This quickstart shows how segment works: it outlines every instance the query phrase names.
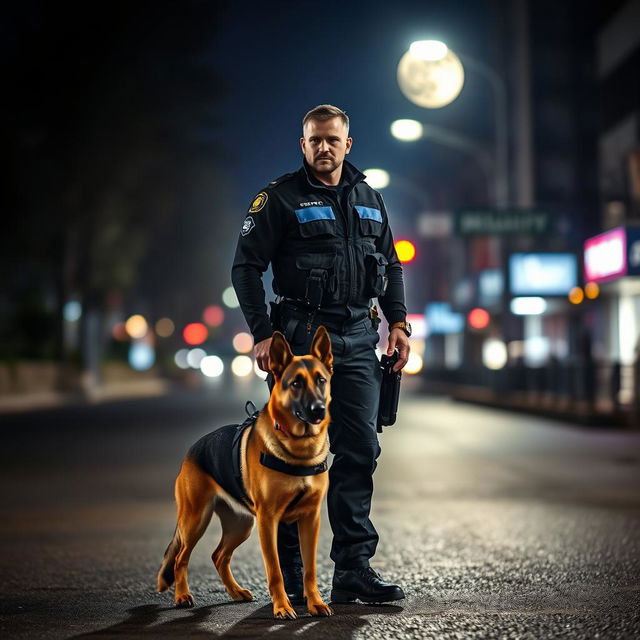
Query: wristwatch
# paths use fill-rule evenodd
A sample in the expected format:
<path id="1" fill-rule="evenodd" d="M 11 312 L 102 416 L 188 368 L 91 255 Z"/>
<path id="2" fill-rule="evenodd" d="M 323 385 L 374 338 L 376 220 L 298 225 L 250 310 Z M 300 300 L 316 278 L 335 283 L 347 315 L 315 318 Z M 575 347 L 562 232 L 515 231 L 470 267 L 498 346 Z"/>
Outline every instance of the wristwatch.
<path id="1" fill-rule="evenodd" d="M 397 322 L 393 323 L 390 327 L 390 329 L 399 328 L 403 330 L 409 338 L 412 334 L 412 328 L 410 323 L 405 321 L 402 322 Z"/>

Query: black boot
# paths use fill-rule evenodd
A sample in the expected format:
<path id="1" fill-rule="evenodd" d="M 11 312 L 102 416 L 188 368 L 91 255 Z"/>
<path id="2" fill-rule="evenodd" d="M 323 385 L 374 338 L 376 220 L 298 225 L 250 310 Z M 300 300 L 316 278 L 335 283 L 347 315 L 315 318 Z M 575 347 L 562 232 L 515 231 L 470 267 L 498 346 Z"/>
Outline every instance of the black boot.
<path id="1" fill-rule="evenodd" d="M 292 605 L 305 603 L 303 580 L 302 565 L 298 563 L 284 563 L 280 565 L 283 577 L 285 591 Z"/>
<path id="2" fill-rule="evenodd" d="M 384 582 L 378 574 L 370 567 L 358 567 L 360 568 L 341 570 L 336 568 L 334 572 L 331 596 L 331 602 L 338 603 L 352 602 L 357 599 L 367 603 L 378 603 L 399 600 L 405 597 L 403 590 L 396 584 Z"/>

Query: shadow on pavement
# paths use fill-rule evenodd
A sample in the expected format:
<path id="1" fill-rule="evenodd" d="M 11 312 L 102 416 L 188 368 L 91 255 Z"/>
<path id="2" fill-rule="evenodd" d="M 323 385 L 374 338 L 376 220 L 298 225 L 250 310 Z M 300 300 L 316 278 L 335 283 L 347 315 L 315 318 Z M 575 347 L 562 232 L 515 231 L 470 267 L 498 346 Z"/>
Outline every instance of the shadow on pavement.
<path id="1" fill-rule="evenodd" d="M 404 608 L 396 605 L 332 605 L 335 614 L 328 618 L 311 616 L 302 614 L 303 609 L 298 608 L 297 613 L 302 616 L 294 620 L 275 620 L 272 616 L 272 607 L 271 603 L 256 610 L 220 634 L 199 626 L 206 623 L 216 608 L 242 606 L 246 603 L 226 602 L 189 609 L 178 610 L 173 607 L 162 607 L 158 605 L 144 605 L 128 609 L 128 618 L 111 626 L 96 631 L 69 636 L 68 640 L 80 638 L 129 638 L 151 637 L 158 638 L 169 637 L 176 638 L 184 636 L 191 638 L 241 638 L 263 636 L 275 638 L 291 637 L 311 639 L 327 637 L 327 633 L 340 632 L 342 640 L 347 640 L 352 637 L 351 633 L 369 624 L 363 617 L 374 613 L 394 615 L 402 612 Z M 176 612 L 189 615 L 160 622 L 161 613 Z"/>

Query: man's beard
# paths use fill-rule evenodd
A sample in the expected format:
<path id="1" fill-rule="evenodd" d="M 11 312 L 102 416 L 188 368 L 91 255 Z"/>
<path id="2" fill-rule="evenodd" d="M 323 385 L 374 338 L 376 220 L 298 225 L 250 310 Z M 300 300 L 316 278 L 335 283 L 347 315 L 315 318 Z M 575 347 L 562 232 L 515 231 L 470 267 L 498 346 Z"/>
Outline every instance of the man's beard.
<path id="1" fill-rule="evenodd" d="M 341 163 L 338 162 L 330 158 L 321 158 L 323 159 L 316 160 L 312 166 L 315 171 L 320 174 L 331 173 L 339 167 Z M 328 165 L 327 163 L 321 161 L 328 161 Z"/>

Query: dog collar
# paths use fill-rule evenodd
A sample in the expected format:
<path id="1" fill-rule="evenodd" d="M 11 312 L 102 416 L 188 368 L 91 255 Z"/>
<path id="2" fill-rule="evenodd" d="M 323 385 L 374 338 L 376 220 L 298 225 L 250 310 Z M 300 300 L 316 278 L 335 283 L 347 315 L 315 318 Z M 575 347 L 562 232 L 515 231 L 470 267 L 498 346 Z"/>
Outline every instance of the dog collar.
<path id="1" fill-rule="evenodd" d="M 328 468 L 326 459 L 320 463 L 312 466 L 304 465 L 297 465 L 291 464 L 273 455 L 262 452 L 260 455 L 260 463 L 266 467 L 279 472 L 294 476 L 306 476 L 317 475 L 321 473 L 326 472 Z"/>

